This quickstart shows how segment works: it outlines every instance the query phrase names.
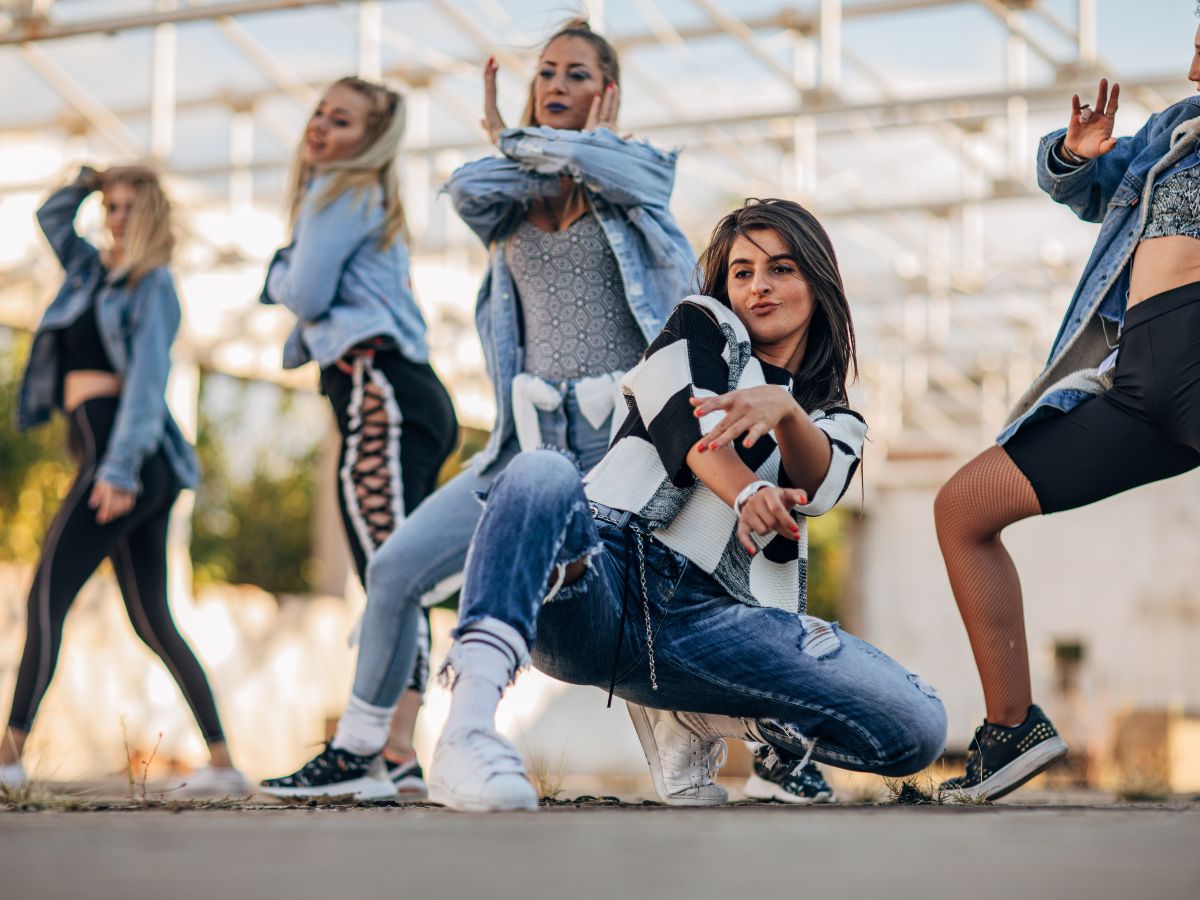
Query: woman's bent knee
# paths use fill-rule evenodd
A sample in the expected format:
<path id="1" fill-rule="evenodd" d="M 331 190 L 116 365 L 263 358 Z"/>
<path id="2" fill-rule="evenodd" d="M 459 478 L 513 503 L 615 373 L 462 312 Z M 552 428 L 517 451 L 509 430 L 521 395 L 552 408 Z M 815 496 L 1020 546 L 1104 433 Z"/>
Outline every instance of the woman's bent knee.
<path id="1" fill-rule="evenodd" d="M 581 482 L 580 472 L 576 464 L 562 452 L 551 450 L 533 450 L 518 454 L 505 468 L 497 480 L 494 491 L 504 484 L 511 488 L 535 488 L 539 491 L 575 489 Z"/>

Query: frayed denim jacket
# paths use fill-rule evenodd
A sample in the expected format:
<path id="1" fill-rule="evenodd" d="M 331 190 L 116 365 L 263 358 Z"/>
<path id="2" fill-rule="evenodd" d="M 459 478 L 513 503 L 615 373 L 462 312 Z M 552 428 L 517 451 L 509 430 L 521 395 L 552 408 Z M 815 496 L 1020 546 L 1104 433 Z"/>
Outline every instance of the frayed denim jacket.
<path id="1" fill-rule="evenodd" d="M 322 369 L 334 363 L 356 345 L 372 337 L 390 338 L 408 360 L 427 363 L 426 323 L 416 303 L 410 283 L 408 247 L 400 236 L 384 250 L 378 244 L 384 217 L 381 188 L 345 191 L 324 207 L 316 206 L 332 174 L 314 177 L 294 227 L 292 243 L 274 253 L 259 302 L 282 304 L 294 313 L 299 321 L 284 345 L 283 368 L 297 368 L 314 358 Z"/>
<path id="2" fill-rule="evenodd" d="M 18 426 L 22 431 L 47 422 L 54 408 L 61 408 L 62 380 L 56 331 L 67 327 L 96 302 L 99 335 L 122 384 L 113 432 L 95 478 L 130 492 L 140 492 L 139 474 L 145 460 L 161 446 L 182 487 L 193 488 L 199 479 L 196 454 L 170 415 L 165 396 L 170 366 L 170 351 L 182 317 L 171 274 L 166 267 L 155 268 L 131 286 L 125 275 L 109 273 L 97 249 L 77 233 L 73 224 L 78 208 L 94 188 L 76 182 L 54 192 L 37 212 L 38 222 L 67 273 L 65 283 L 45 312 L 34 337 L 19 395 Z"/>
<path id="3" fill-rule="evenodd" d="M 459 168 L 444 187 L 459 215 L 489 249 L 489 265 L 477 297 L 476 322 L 495 396 L 497 415 L 488 444 L 472 461 L 482 472 L 495 461 L 502 445 L 513 434 L 512 381 L 523 369 L 523 340 L 517 291 L 505 258 L 503 243 L 525 217 L 531 201 L 559 195 L 559 175 L 571 175 L 581 186 L 618 262 L 628 305 L 648 344 L 659 333 L 675 304 L 689 293 L 696 266 L 696 257 L 668 209 L 675 173 L 676 153 L 661 151 L 642 141 L 624 139 L 604 127 L 591 131 L 560 130 L 544 126 L 504 130 L 498 146 L 504 156 L 479 159 Z"/>
<path id="4" fill-rule="evenodd" d="M 1177 172 L 1200 164 L 1200 97 L 1189 97 L 1150 117 L 1134 137 L 1121 137 L 1112 151 L 1075 169 L 1065 167 L 1051 156 L 1066 131 L 1062 128 L 1042 138 L 1038 153 L 1038 181 L 1042 189 L 1085 221 L 1103 223 L 1042 373 L 1018 401 L 997 441 L 1002 444 L 1027 423 L 1056 412 L 1065 412 L 1110 387 L 1111 370 L 1101 370 L 1101 364 L 1114 348 L 1126 306 L 1129 284 L 1129 264 L 1145 226 L 1154 186 Z"/>

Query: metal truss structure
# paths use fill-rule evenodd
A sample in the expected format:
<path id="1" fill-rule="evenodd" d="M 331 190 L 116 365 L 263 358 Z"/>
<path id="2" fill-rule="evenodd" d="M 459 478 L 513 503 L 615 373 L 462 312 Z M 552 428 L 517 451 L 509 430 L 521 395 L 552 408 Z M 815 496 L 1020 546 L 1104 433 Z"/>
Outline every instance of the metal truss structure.
<path id="1" fill-rule="evenodd" d="M 1036 136 L 1063 123 L 1070 93 L 1092 88 L 1100 74 L 1120 79 L 1130 121 L 1169 103 L 1184 81 L 1172 71 L 1125 80 L 1097 55 L 1097 0 L 807 0 L 801 3 L 716 0 L 592 0 L 591 17 L 622 51 L 625 128 L 663 145 L 684 147 L 674 205 L 683 227 L 698 245 L 721 213 L 743 196 L 789 195 L 809 204 L 828 225 L 839 249 L 859 332 L 861 380 L 857 389 L 887 463 L 875 479 L 922 480 L 984 446 L 1038 367 L 1080 266 L 1067 261 L 1086 249 L 1088 233 L 1053 211 L 1032 180 Z M 481 267 L 478 247 L 435 197 L 435 187 L 458 163 L 489 150 L 478 127 L 478 74 L 486 56 L 495 52 L 517 97 L 532 64 L 538 36 L 518 30 L 533 3 L 492 0 L 126 0 L 0 0 L 0 59 L 18 57 L 27 75 L 51 87 L 62 102 L 34 116 L 0 114 L 0 138 L 4 132 L 54 133 L 96 152 L 160 159 L 173 175 L 199 185 L 196 202 L 242 209 L 256 202 L 277 204 L 282 173 L 306 110 L 330 75 L 327 49 L 311 67 L 273 40 L 263 23 L 304 16 L 334 16 L 356 35 L 355 46 L 341 48 L 343 69 L 396 81 L 406 90 L 409 112 L 404 191 L 418 259 Z M 148 33 L 152 42 L 144 103 L 108 103 L 62 63 L 74 42 L 127 33 Z M 896 27 L 916 61 L 963 52 L 940 24 L 947 15 L 970 16 L 984 35 L 976 79 L 922 77 L 915 61 L 902 76 L 874 63 L 882 29 Z M 194 34 L 214 32 L 258 73 L 254 84 L 177 84 L 178 53 Z M 179 124 L 196 115 L 221 120 L 228 132 L 205 161 L 173 162 Z M 237 249 L 211 244 L 190 263 L 208 269 L 247 263 Z M 454 340 L 474 340 L 460 303 Z M 254 330 L 234 320 L 230 341 Z M 194 346 L 200 360 L 217 358 Z"/>

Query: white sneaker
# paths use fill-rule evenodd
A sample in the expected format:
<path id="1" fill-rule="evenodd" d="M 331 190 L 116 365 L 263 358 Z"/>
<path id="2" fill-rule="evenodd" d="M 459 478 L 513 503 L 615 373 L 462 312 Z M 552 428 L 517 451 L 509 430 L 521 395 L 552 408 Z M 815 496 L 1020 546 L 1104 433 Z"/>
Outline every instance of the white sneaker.
<path id="1" fill-rule="evenodd" d="M 192 773 L 181 786 L 176 796 L 188 799 L 211 798 L 240 798 L 247 797 L 254 793 L 254 789 L 242 773 L 235 768 L 207 766 Z"/>
<path id="2" fill-rule="evenodd" d="M 453 809 L 463 811 L 479 811 L 536 810 L 538 806 L 537 794 L 526 776 L 523 760 L 516 747 L 490 727 L 470 727 L 443 735 L 435 749 L 428 780 L 430 800 Z"/>
<path id="3" fill-rule="evenodd" d="M 683 806 L 719 805 L 728 802 L 728 792 L 713 781 L 716 773 L 725 762 L 726 744 L 720 736 L 700 735 L 686 724 L 676 712 L 651 709 L 627 702 L 627 708 L 647 759 L 656 793 L 665 804 Z"/>
<path id="4" fill-rule="evenodd" d="M 11 764 L 0 764 L 0 789 L 16 790 L 22 788 L 27 782 L 27 778 L 25 770 L 22 763 L 19 761 Z"/>

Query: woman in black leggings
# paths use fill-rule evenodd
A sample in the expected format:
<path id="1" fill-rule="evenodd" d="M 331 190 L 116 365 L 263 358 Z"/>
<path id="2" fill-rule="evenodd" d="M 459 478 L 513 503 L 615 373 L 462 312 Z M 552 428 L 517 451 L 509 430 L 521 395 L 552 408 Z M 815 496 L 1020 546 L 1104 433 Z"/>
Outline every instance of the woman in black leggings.
<path id="1" fill-rule="evenodd" d="M 47 535 L 29 598 L 26 639 L 5 738 L 0 744 L 0 787 L 17 788 L 26 781 L 21 752 L 57 663 L 64 620 L 79 590 L 106 557 L 111 560 L 135 632 L 163 660 L 194 714 L 210 752 L 211 765 L 194 774 L 182 790 L 187 796 L 249 794 L 249 784 L 232 764 L 213 697 L 202 668 L 171 619 L 167 596 L 167 531 L 170 511 L 182 488 L 194 487 L 198 475 L 195 455 L 170 416 L 165 399 L 171 347 L 181 316 L 168 265 L 173 247 L 168 202 L 154 173 L 137 166 L 98 172 L 85 167 L 73 183 L 55 192 L 38 211 L 38 220 L 67 274 L 65 283 L 43 317 L 32 346 L 21 389 L 19 416 L 22 429 L 44 423 L 57 406 L 70 421 L 70 449 L 79 466 L 77 476 Z M 102 190 L 111 245 L 101 252 L 75 233 L 74 220 L 81 203 L 95 190 Z"/>

